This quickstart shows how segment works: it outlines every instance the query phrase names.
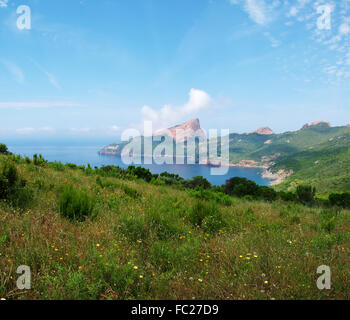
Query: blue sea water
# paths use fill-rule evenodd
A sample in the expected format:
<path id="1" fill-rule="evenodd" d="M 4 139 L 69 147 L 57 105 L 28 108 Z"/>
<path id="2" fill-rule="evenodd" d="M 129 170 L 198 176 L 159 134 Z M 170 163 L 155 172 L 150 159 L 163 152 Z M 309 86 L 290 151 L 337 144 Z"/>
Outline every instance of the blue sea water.
<path id="1" fill-rule="evenodd" d="M 63 163 L 73 163 L 79 165 L 85 165 L 89 164 L 93 167 L 97 166 L 98 167 L 105 165 L 115 165 L 123 168 L 128 167 L 122 161 L 120 157 L 99 155 L 98 151 L 102 149 L 102 146 L 85 146 L 81 147 L 71 146 L 9 146 L 9 150 L 15 154 L 19 154 L 24 157 L 27 156 L 31 158 L 35 154 L 41 154 L 47 161 L 59 161 Z M 192 178 L 196 176 L 202 176 L 208 180 L 212 185 L 222 185 L 229 179 L 233 177 L 244 177 L 255 182 L 260 185 L 265 186 L 269 185 L 269 180 L 263 179 L 261 175 L 262 170 L 253 168 L 243 168 L 231 167 L 226 175 L 218 176 L 211 174 L 210 166 L 198 165 L 154 165 L 141 165 L 144 167 L 149 169 L 153 174 L 165 172 L 177 174 L 186 179 Z"/>

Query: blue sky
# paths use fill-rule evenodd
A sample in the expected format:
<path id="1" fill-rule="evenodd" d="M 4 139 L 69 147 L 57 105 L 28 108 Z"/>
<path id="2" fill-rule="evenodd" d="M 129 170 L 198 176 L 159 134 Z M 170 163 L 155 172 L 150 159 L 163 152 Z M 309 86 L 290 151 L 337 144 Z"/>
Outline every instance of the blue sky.
<path id="1" fill-rule="evenodd" d="M 269 126 L 276 132 L 299 129 L 304 123 L 320 120 L 330 121 L 334 125 L 350 124 L 350 0 L 98 0 L 0 0 L 0 141 L 72 140 L 112 142 L 119 139 L 122 130 L 132 127 L 139 128 L 143 120 L 152 120 L 156 129 L 198 117 L 204 128 L 228 128 L 235 132 L 247 132 L 262 126 Z M 16 25 L 17 17 L 16 8 L 26 4 L 31 10 L 31 30 L 19 30 Z M 317 24 L 321 15 L 316 9 L 324 4 L 331 9 L 330 30 L 320 29 Z"/>

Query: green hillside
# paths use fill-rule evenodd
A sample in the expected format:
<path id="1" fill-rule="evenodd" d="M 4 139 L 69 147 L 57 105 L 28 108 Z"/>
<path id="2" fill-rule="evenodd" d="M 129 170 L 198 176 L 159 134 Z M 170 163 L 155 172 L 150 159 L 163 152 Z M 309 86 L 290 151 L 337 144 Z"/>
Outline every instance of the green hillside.
<path id="1" fill-rule="evenodd" d="M 192 189 L 182 184 L 167 185 L 141 169 L 123 170 L 113 167 L 97 169 L 70 164 L 48 163 L 40 157 L 28 158 L 0 155 L 0 277 L 0 299 L 99 299 L 103 300 L 138 299 L 236 299 L 350 299 L 350 271 L 348 264 L 350 241 L 350 211 L 333 208 L 323 208 L 279 200 L 268 202 L 249 198 L 241 199 L 223 194 L 217 189 Z M 21 291 L 16 288 L 16 268 L 21 265 L 29 265 L 32 273 L 31 290 Z M 332 272 L 332 290 L 320 291 L 316 285 L 318 265 L 330 265 Z M 170 178 L 177 182 L 178 177 L 165 174 L 163 182 Z M 137 172 L 143 173 L 143 180 L 136 177 Z"/>
<path id="2" fill-rule="evenodd" d="M 349 149 L 350 145 L 350 126 L 331 127 L 326 123 L 320 123 L 318 124 L 309 126 L 297 131 L 278 134 L 260 134 L 256 133 L 246 134 L 230 134 L 229 138 L 230 144 L 230 163 L 235 164 L 242 164 L 242 160 L 252 160 L 256 162 L 255 165 L 268 167 L 270 171 L 275 172 L 282 170 L 288 171 L 293 170 L 294 174 L 285 180 L 277 189 L 283 190 L 288 189 L 294 189 L 298 184 L 303 183 L 315 185 L 320 193 L 328 193 L 334 191 L 349 191 L 350 179 L 350 153 Z M 126 143 L 110 145 L 118 148 L 118 155 Z M 153 143 L 154 148 L 160 143 Z"/>

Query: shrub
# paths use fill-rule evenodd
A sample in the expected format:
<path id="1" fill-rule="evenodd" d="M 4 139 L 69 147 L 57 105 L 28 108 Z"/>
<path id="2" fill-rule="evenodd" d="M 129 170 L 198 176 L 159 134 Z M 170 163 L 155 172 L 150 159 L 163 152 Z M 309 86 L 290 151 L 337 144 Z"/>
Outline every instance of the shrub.
<path id="1" fill-rule="evenodd" d="M 41 154 L 39 154 L 39 156 L 36 154 L 34 154 L 33 157 L 33 164 L 37 166 L 40 166 L 47 163 L 47 161 L 43 158 Z"/>
<path id="2" fill-rule="evenodd" d="M 81 190 L 77 190 L 72 187 L 74 186 L 69 186 L 64 188 L 63 192 L 60 198 L 59 205 L 59 211 L 61 215 L 70 220 L 73 221 L 83 222 L 85 219 L 93 217 L 93 213 L 95 204 L 95 199 L 87 194 L 87 193 Z"/>
<path id="3" fill-rule="evenodd" d="M 329 197 L 329 201 L 332 206 L 336 206 L 344 208 L 350 208 L 350 193 L 345 193 L 339 194 L 331 193 Z"/>
<path id="4" fill-rule="evenodd" d="M 296 201 L 297 199 L 297 198 L 296 194 L 292 192 L 287 192 L 281 191 L 277 193 L 277 195 L 281 200 L 286 201 Z"/>
<path id="5" fill-rule="evenodd" d="M 329 209 L 331 210 L 323 210 L 320 217 L 321 219 L 321 226 L 326 232 L 330 233 L 335 229 L 336 225 L 336 220 L 338 213 L 336 210 Z"/>
<path id="6" fill-rule="evenodd" d="M 265 186 L 259 188 L 259 196 L 263 199 L 267 201 L 272 201 L 276 200 L 277 196 L 277 192 L 273 189 Z"/>
<path id="7" fill-rule="evenodd" d="M 204 230 L 214 233 L 225 227 L 226 223 L 223 218 L 219 209 L 215 202 L 211 201 L 209 202 L 197 201 L 194 206 L 190 210 L 188 216 L 189 221 L 196 227 L 203 227 Z"/>
<path id="8" fill-rule="evenodd" d="M 51 162 L 49 165 L 49 167 L 57 171 L 63 171 L 65 170 L 65 166 L 60 162 L 58 162 L 54 161 L 56 162 Z"/>
<path id="9" fill-rule="evenodd" d="M 143 168 L 141 167 L 129 166 L 127 170 L 127 173 L 129 173 L 135 176 L 139 179 L 142 179 L 146 181 L 146 182 L 150 182 L 152 180 L 153 176 L 149 169 Z"/>
<path id="10" fill-rule="evenodd" d="M 296 192 L 298 200 L 303 203 L 310 203 L 314 202 L 315 195 L 316 193 L 316 188 L 313 187 L 308 185 L 300 185 L 299 187 L 298 185 Z"/>
<path id="11" fill-rule="evenodd" d="M 32 193 L 30 189 L 26 185 L 26 181 L 20 178 L 17 169 L 15 165 L 12 161 L 8 159 L 4 164 L 0 172 L 0 199 L 5 199 L 10 201 L 13 205 L 21 207 L 25 207 L 29 203 L 32 198 Z"/>
<path id="12" fill-rule="evenodd" d="M 9 153 L 7 146 L 4 144 L 0 143 L 0 154 L 8 155 Z"/>
<path id="13" fill-rule="evenodd" d="M 198 187 L 205 189 L 209 189 L 211 186 L 210 182 L 206 179 L 201 176 L 196 176 L 190 180 L 186 180 L 184 183 L 185 187 L 192 189 L 194 189 Z"/>
<path id="14" fill-rule="evenodd" d="M 125 194 L 130 197 L 134 199 L 136 199 L 140 197 L 141 195 L 138 191 L 128 186 L 124 185 L 123 184 L 122 188 Z"/>
<path id="15" fill-rule="evenodd" d="M 248 195 L 253 197 L 257 196 L 259 191 L 259 187 L 256 183 L 245 178 L 236 177 L 227 181 L 227 182 L 225 186 L 225 193 L 229 194 L 230 195 L 234 195 L 239 197 L 243 197 Z"/>

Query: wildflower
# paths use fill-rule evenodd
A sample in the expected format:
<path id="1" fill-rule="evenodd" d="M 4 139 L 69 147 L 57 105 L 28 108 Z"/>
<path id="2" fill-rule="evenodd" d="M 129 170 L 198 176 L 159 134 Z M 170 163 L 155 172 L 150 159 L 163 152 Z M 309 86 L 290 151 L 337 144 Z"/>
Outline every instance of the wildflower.
<path id="1" fill-rule="evenodd" d="M 202 279 L 198 279 L 198 280 L 201 284 L 203 281 Z"/>
<path id="2" fill-rule="evenodd" d="M 139 279 L 143 279 L 143 275 L 138 276 L 141 278 Z"/>
<path id="3" fill-rule="evenodd" d="M 270 282 L 266 281 L 263 283 L 267 284 Z"/>
<path id="4" fill-rule="evenodd" d="M 96 247 L 100 247 L 100 244 L 96 244 Z"/>
<path id="5" fill-rule="evenodd" d="M 1 298 L 0 300 L 5 301 L 6 299 L 5 298 Z"/>
<path id="6" fill-rule="evenodd" d="M 139 268 L 136 266 L 134 266 L 134 269 L 137 270 Z"/>

